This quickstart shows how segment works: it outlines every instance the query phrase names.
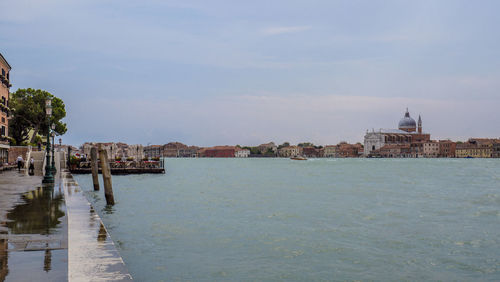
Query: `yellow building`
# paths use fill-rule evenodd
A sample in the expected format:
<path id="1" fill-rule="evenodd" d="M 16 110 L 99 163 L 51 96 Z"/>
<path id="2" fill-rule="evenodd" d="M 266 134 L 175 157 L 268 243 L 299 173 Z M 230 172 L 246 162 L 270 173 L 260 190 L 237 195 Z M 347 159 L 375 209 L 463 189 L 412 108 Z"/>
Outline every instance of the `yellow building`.
<path id="1" fill-rule="evenodd" d="M 465 143 L 457 144 L 455 154 L 457 158 L 493 158 L 493 145 L 496 140 L 494 139 L 469 139 L 469 141 Z"/>

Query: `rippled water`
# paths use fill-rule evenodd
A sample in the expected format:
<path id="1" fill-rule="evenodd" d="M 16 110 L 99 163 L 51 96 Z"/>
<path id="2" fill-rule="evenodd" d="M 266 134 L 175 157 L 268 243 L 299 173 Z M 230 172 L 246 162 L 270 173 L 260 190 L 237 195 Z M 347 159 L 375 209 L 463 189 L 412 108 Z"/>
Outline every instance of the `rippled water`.
<path id="1" fill-rule="evenodd" d="M 316 159 L 305 161 L 293 161 L 286 159 L 166 159 L 167 174 L 161 175 L 112 176 L 116 203 L 113 208 L 105 208 L 103 191 L 93 193 L 90 174 L 74 176 L 96 207 L 116 243 L 131 273 L 137 281 L 186 280 L 462 280 L 500 280 L 500 159 Z"/>

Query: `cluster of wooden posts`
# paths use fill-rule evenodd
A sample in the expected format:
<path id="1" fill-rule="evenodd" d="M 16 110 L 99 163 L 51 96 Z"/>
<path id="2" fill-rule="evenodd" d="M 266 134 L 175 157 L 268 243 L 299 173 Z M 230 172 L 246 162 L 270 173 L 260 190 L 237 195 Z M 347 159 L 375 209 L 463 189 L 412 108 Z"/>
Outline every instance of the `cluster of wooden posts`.
<path id="1" fill-rule="evenodd" d="M 102 147 L 102 145 L 99 145 L 99 148 L 93 147 L 91 149 L 91 167 L 94 191 L 98 191 L 100 189 L 99 185 L 98 174 L 99 170 L 98 165 L 98 159 L 100 160 L 103 180 L 104 186 L 104 191 L 107 205 L 115 205 L 112 187 L 112 182 L 111 175 L 110 166 L 108 162 L 107 152 Z M 99 159 L 97 155 L 99 152 Z"/>

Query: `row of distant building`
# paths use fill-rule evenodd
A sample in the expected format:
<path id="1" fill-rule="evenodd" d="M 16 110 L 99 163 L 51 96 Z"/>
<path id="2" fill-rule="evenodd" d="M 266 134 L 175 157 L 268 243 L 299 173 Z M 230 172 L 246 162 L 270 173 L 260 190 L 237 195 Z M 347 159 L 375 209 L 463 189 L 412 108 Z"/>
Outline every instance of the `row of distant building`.
<path id="1" fill-rule="evenodd" d="M 364 140 L 364 157 L 371 157 L 400 158 L 413 158 L 426 157 L 430 158 L 441 157 L 451 158 L 455 157 L 460 158 L 496 158 L 500 157 L 500 139 L 480 138 L 472 138 L 465 142 L 456 142 L 449 140 L 432 140 L 430 134 L 423 132 L 421 116 L 418 119 L 418 124 L 410 115 L 407 108 L 405 115 L 399 122 L 398 129 L 383 129 L 367 131 Z"/>
<path id="2" fill-rule="evenodd" d="M 137 159 L 163 157 L 182 158 L 202 157 L 215 158 L 275 157 L 284 157 L 303 156 L 309 158 L 353 158 L 362 157 L 385 158 L 469 158 L 500 158 L 500 139 L 480 138 L 472 138 L 465 142 L 456 142 L 449 140 L 432 140 L 430 134 L 423 131 L 422 119 L 419 115 L 418 123 L 411 117 L 408 108 L 399 123 L 397 129 L 383 129 L 367 131 L 364 138 L 364 144 L 359 143 L 353 144 L 342 142 L 336 145 L 316 146 L 309 143 L 303 143 L 296 145 L 285 143 L 279 146 L 272 142 L 252 147 L 230 146 L 222 146 L 206 147 L 190 146 L 177 142 L 173 142 L 162 145 L 149 145 L 144 147 L 140 145 L 129 145 L 122 143 L 101 143 L 108 153 L 108 158 L 133 158 Z M 84 143 L 81 148 L 82 153 L 88 155 L 91 147 L 97 145 L 96 143 Z"/>

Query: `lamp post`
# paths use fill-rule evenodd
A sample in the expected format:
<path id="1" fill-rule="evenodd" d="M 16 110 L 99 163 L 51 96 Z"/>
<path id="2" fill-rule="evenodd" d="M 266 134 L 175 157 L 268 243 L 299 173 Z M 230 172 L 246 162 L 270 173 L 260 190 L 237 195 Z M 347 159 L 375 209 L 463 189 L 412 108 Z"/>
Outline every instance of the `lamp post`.
<path id="1" fill-rule="evenodd" d="M 52 107 L 51 103 L 52 97 L 48 97 L 45 101 L 45 107 L 47 119 L 47 126 L 48 124 L 47 133 L 47 138 L 46 155 L 46 159 L 45 174 L 42 183 L 54 183 L 54 180 L 50 166 L 50 155 L 49 157 L 50 151 L 50 117 L 52 113 Z"/>
<path id="2" fill-rule="evenodd" d="M 51 167 L 53 174 L 55 174 L 57 170 L 56 170 L 54 157 L 55 145 L 54 139 L 55 135 L 55 126 L 54 122 L 51 126 L 52 130 L 51 137 L 52 135 L 52 158 Z"/>

